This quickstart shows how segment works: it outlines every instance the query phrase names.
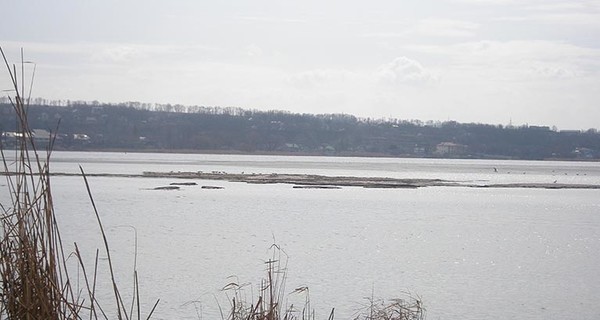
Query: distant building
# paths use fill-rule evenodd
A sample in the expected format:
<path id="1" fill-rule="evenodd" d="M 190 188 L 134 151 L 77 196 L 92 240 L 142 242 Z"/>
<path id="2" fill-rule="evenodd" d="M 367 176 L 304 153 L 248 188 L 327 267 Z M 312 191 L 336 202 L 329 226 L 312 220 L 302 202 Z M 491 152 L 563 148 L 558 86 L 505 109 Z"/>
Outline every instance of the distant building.
<path id="1" fill-rule="evenodd" d="M 36 143 L 47 143 L 50 141 L 51 137 L 51 135 L 49 131 L 42 129 L 33 129 L 32 131 L 32 135 Z"/>
<path id="2" fill-rule="evenodd" d="M 322 145 L 319 149 L 325 153 L 326 154 L 333 154 L 337 151 L 336 150 L 333 146 L 325 144 L 326 145 Z"/>
<path id="3" fill-rule="evenodd" d="M 83 142 L 89 142 L 91 140 L 89 136 L 86 134 L 80 133 L 76 133 L 74 134 L 73 135 L 73 140 Z"/>
<path id="4" fill-rule="evenodd" d="M 300 151 L 301 149 L 301 148 L 298 144 L 292 143 L 285 143 L 283 147 L 282 146 L 281 151 Z"/>
<path id="5" fill-rule="evenodd" d="M 467 146 L 465 145 L 455 143 L 451 142 L 443 142 L 439 144 L 436 147 L 435 153 L 438 155 L 445 156 L 459 156 L 465 154 L 467 150 Z"/>
<path id="6" fill-rule="evenodd" d="M 532 130 L 545 131 L 551 131 L 551 128 L 548 126 L 529 126 L 528 128 Z"/>
<path id="7" fill-rule="evenodd" d="M 23 135 L 22 133 L 16 132 L 2 132 L 0 138 L 3 145 L 3 147 L 7 147 L 14 146 L 18 139 L 22 137 Z"/>
<path id="8" fill-rule="evenodd" d="M 413 149 L 413 153 L 414 155 L 423 156 L 426 154 L 426 148 L 421 146 L 415 145 L 415 147 Z"/>
<path id="9" fill-rule="evenodd" d="M 594 159 L 597 153 L 593 150 L 588 148 L 576 148 L 576 149 L 572 151 L 572 153 L 576 158 L 587 159 Z"/>
<path id="10" fill-rule="evenodd" d="M 33 129 L 31 132 L 31 136 L 34 140 L 36 144 L 41 145 L 48 144 L 51 138 L 51 134 L 49 131 L 42 129 Z M 24 133 L 20 132 L 2 132 L 1 137 L 2 141 L 8 146 L 14 146 L 18 141 L 24 137 Z M 29 143 L 29 137 L 26 137 L 26 139 Z"/>
<path id="11" fill-rule="evenodd" d="M 560 130 L 559 133 L 564 134 L 570 134 L 572 135 L 579 134 L 582 132 L 579 130 Z"/>

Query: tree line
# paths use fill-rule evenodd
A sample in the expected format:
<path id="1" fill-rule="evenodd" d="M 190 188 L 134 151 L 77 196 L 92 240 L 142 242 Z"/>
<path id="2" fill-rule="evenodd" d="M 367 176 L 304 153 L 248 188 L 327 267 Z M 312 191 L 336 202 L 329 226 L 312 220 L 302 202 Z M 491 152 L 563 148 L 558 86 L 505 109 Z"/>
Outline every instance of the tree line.
<path id="1" fill-rule="evenodd" d="M 281 111 L 264 111 L 236 108 L 187 106 L 164 104 L 148 104 L 133 102 L 118 104 L 105 104 L 98 102 L 64 101 L 52 102 L 41 99 L 33 99 L 28 108 L 30 127 L 56 133 L 55 150 L 127 150 L 182 151 L 312 154 L 369 156 L 488 158 L 525 159 L 600 159 L 600 134 L 594 129 L 583 131 L 560 131 L 546 126 L 507 126 L 476 123 L 440 122 L 411 120 L 360 118 L 346 114 L 304 114 Z M 10 145 L 10 132 L 19 131 L 16 115 L 10 104 L 5 99 L 0 101 L 0 128 L 4 145 Z"/>

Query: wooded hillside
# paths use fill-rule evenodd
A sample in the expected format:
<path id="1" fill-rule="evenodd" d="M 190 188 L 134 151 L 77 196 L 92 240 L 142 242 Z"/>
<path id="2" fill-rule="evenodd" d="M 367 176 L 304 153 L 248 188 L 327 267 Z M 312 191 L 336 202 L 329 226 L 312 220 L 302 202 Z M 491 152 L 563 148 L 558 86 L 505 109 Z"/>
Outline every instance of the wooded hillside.
<path id="1" fill-rule="evenodd" d="M 48 132 L 57 133 L 55 150 L 140 150 L 173 151 L 181 150 L 223 152 L 323 154 L 330 155 L 377 155 L 419 157 L 542 159 L 556 158 L 567 159 L 600 159 L 600 134 L 594 129 L 583 131 L 560 131 L 548 127 L 532 126 L 522 126 L 518 127 L 482 124 L 447 122 L 427 122 L 392 119 L 365 119 L 343 114 L 297 114 L 279 111 L 260 111 L 235 108 L 203 107 L 193 107 L 131 103 L 115 105 L 79 102 L 51 102 L 38 100 L 29 107 L 29 119 L 38 139 L 48 139 Z M 18 131 L 16 117 L 9 103 L 0 103 L 0 128 L 3 144 L 10 147 L 13 136 Z"/>

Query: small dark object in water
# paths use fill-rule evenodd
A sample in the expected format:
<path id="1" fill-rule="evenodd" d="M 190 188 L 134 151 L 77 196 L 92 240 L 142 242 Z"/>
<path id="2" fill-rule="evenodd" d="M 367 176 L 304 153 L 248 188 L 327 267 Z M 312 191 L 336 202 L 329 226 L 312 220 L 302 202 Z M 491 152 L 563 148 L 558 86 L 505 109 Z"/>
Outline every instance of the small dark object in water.
<path id="1" fill-rule="evenodd" d="M 363 187 L 366 188 L 378 188 L 397 189 L 415 189 L 419 187 L 417 185 L 407 184 L 396 184 L 390 183 L 392 184 L 380 183 L 374 183 L 372 184 L 368 184 Z"/>
<path id="2" fill-rule="evenodd" d="M 320 185 L 294 185 L 293 188 L 296 189 L 340 189 L 342 188 L 338 186 Z"/>
<path id="3" fill-rule="evenodd" d="M 205 186 L 207 185 L 200 187 L 203 189 L 224 189 L 224 187 L 214 186 Z"/>
<path id="4" fill-rule="evenodd" d="M 178 186 L 162 186 L 160 187 L 156 187 L 152 190 L 177 190 L 181 188 Z"/>
<path id="5" fill-rule="evenodd" d="M 175 183 L 170 183 L 171 186 L 193 186 L 198 184 L 195 182 L 173 182 Z"/>

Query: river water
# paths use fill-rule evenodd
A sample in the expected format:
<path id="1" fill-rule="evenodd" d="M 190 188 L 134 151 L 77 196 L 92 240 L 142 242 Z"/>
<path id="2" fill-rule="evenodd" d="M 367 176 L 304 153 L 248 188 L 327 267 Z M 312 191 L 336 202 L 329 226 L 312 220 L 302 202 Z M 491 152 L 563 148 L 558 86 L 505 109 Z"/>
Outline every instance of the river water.
<path id="1" fill-rule="evenodd" d="M 388 298 L 404 297 L 407 292 L 422 297 L 429 319 L 600 319 L 600 209 L 600 190 L 442 187 L 410 189 L 369 189 L 354 187 L 335 189 L 293 189 L 291 185 L 279 184 L 261 185 L 220 181 L 195 181 L 199 186 L 185 186 L 175 191 L 151 190 L 176 181 L 158 178 L 90 177 L 89 182 L 111 246 L 119 280 L 129 294 L 133 264 L 136 257 L 143 308 L 148 311 L 155 299 L 162 299 L 153 319 L 220 319 L 217 301 L 227 309 L 225 293 L 219 290 L 229 283 L 250 283 L 245 291 L 256 296 L 271 244 L 275 242 L 288 254 L 287 292 L 307 285 L 317 318 L 326 319 L 332 307 L 336 307 L 336 319 L 348 319 L 366 302 L 365 297 Z M 54 152 L 51 172 L 75 173 L 82 166 L 87 173 L 141 173 L 145 171 L 223 171 L 229 173 L 302 173 L 343 176 L 410 178 L 438 178 L 474 184 L 507 183 L 554 183 L 600 184 L 600 163 L 513 161 L 215 155 Z M 95 248 L 101 248 L 101 240 L 82 177 L 54 176 L 52 182 L 55 208 L 66 247 L 76 241 L 92 266 Z M 303 297 L 291 294 L 285 296 L 297 304 Z M 201 185 L 225 187 L 218 190 L 200 189 Z"/>

